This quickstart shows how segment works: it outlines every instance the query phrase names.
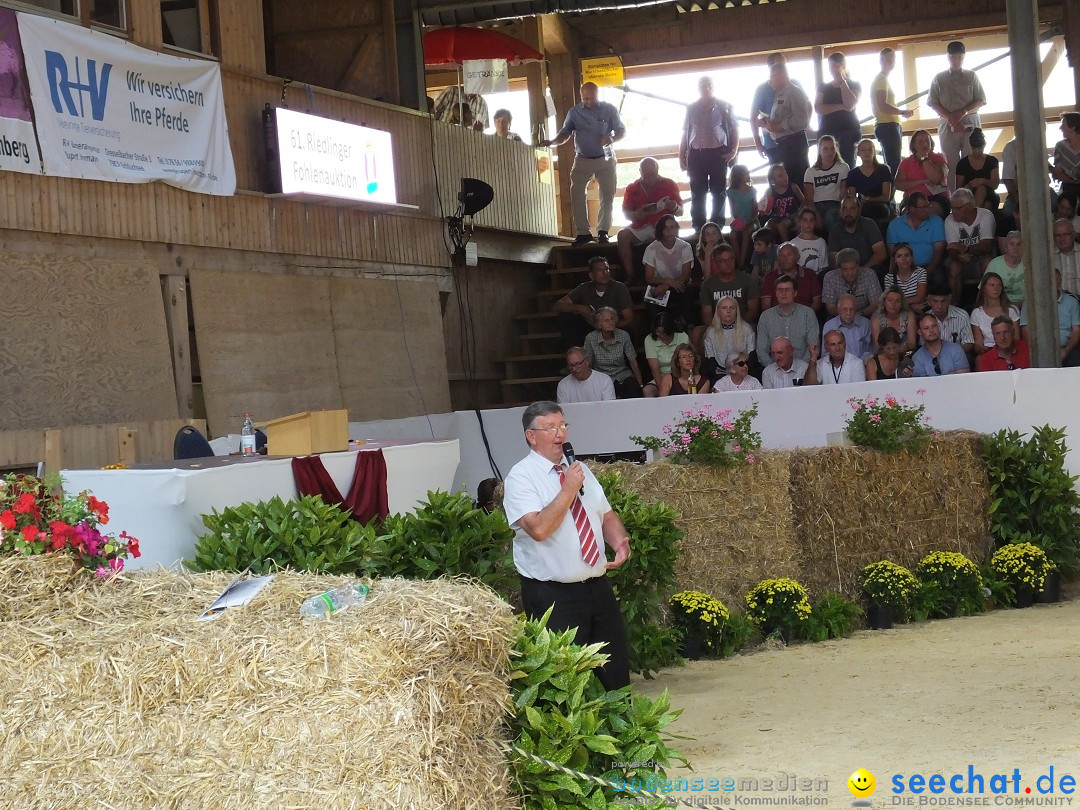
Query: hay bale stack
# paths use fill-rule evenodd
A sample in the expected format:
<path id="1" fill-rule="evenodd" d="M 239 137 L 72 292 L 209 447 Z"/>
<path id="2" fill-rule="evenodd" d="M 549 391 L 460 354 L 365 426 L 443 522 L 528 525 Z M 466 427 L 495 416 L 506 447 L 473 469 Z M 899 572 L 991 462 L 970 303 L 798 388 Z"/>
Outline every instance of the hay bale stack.
<path id="1" fill-rule="evenodd" d="M 826 589 L 838 590 L 853 599 L 859 596 L 858 578 L 865 565 L 885 559 L 913 568 L 925 554 L 935 550 L 958 551 L 978 562 L 989 552 L 989 484 L 979 448 L 979 435 L 968 430 L 935 434 L 931 446 L 923 452 L 887 454 L 856 447 L 833 447 L 799 451 L 792 454 L 791 498 L 794 505 L 796 541 L 803 557 L 799 578 L 815 597 Z"/>
<path id="2" fill-rule="evenodd" d="M 302 620 L 297 611 L 304 597 L 344 583 L 344 579 L 283 572 L 252 603 L 208 623 L 195 620 L 231 580 L 228 574 L 138 573 L 104 585 L 84 576 L 71 580 L 71 564 L 53 559 L 0 559 L 0 691 L 5 696 L 0 715 L 0 764 L 5 774 L 6 807 L 241 808 L 501 808 L 512 806 L 504 757 L 497 746 L 508 700 L 506 670 L 514 623 L 509 607 L 489 590 L 466 582 L 387 580 L 376 582 L 367 604 L 328 621 Z"/>
<path id="3" fill-rule="evenodd" d="M 662 462 L 639 465 L 627 463 L 604 465 L 622 472 L 625 487 L 648 502 L 663 501 L 678 512 L 677 524 L 684 532 L 676 565 L 676 577 L 680 589 L 699 589 L 720 599 L 729 606 L 740 606 L 745 593 L 766 576 L 797 576 L 801 569 L 800 551 L 795 543 L 790 484 L 790 453 L 776 451 L 759 454 L 756 464 L 730 469 Z"/>

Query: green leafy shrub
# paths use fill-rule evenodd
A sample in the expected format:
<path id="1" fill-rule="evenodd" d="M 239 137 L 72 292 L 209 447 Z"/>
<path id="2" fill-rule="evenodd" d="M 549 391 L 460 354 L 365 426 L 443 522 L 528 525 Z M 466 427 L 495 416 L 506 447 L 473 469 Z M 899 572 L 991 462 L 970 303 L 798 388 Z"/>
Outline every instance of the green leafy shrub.
<path id="1" fill-rule="evenodd" d="M 514 649 L 510 677 L 513 718 L 510 735 L 517 747 L 571 769 L 616 783 L 664 779 L 673 760 L 687 764 L 682 755 L 669 746 L 664 730 L 682 711 L 671 711 L 666 692 L 654 701 L 632 693 L 632 686 L 607 693 L 592 671 L 607 661 L 599 645 L 579 646 L 573 643 L 575 631 L 553 632 L 546 628 L 547 616 L 540 620 L 523 621 Z M 633 794 L 583 781 L 512 752 L 509 760 L 524 810 L 599 810 L 610 807 L 615 798 Z"/>
<path id="2" fill-rule="evenodd" d="M 763 635 L 769 635 L 777 631 L 785 632 L 788 628 L 798 628 L 810 619 L 812 609 L 805 588 L 795 580 L 788 578 L 762 580 L 744 597 L 747 618 L 757 626 Z"/>
<path id="3" fill-rule="evenodd" d="M 728 657 L 738 652 L 748 645 L 753 639 L 759 635 L 757 626 L 743 614 L 732 612 L 725 623 L 723 635 L 718 653 L 720 657 Z"/>
<path id="4" fill-rule="evenodd" d="M 512 542 L 514 534 L 501 510 L 489 513 L 475 507 L 467 493 L 428 492 L 427 500 L 412 513 L 391 515 L 385 519 L 362 570 L 366 576 L 429 579 L 441 576 L 468 575 L 486 584 L 509 601 L 513 601 L 519 581 L 512 562 Z"/>
<path id="5" fill-rule="evenodd" d="M 813 606 L 809 617 L 800 627 L 801 636 L 806 640 L 815 642 L 824 641 L 830 638 L 841 638 L 850 635 L 863 615 L 862 607 L 841 594 L 833 591 L 827 591 Z"/>
<path id="6" fill-rule="evenodd" d="M 1076 575 L 1080 568 L 1080 496 L 1073 487 L 1078 477 L 1069 475 L 1065 467 L 1065 431 L 1046 425 L 1036 429 L 1027 441 L 1019 431 L 1006 430 L 981 438 L 982 449 L 990 485 L 990 531 L 997 548 L 1010 543 L 1032 543 L 1043 550 L 1064 576 Z"/>
<path id="7" fill-rule="evenodd" d="M 865 566 L 860 579 L 860 586 L 864 595 L 870 603 L 890 608 L 893 621 L 900 623 L 910 620 L 912 613 L 912 604 L 915 594 L 919 587 L 919 582 L 909 569 L 889 561 L 882 561 Z"/>
<path id="8" fill-rule="evenodd" d="M 679 635 L 669 624 L 664 608 L 671 595 L 676 591 L 675 568 L 682 531 L 676 524 L 677 513 L 670 507 L 660 502 L 650 504 L 623 488 L 621 475 L 616 471 L 601 471 L 597 477 L 614 512 L 619 515 L 630 537 L 632 555 L 623 565 L 608 574 L 617 597 L 627 628 L 630 669 L 648 678 L 659 668 L 677 664 Z"/>
<path id="9" fill-rule="evenodd" d="M 970 615 L 981 611 L 985 608 L 981 576 L 977 567 L 970 559 L 957 552 L 935 551 L 925 556 L 919 563 L 915 572 L 921 584 L 918 600 L 928 618 Z"/>
<path id="10" fill-rule="evenodd" d="M 216 570 L 239 571 L 249 568 L 253 573 L 262 575 L 286 567 L 313 572 L 350 574 L 358 571 L 369 557 L 375 536 L 375 529 L 352 520 L 350 512 L 325 503 L 319 496 L 308 496 L 286 502 L 277 496 L 266 502 L 245 503 L 203 516 L 203 521 L 209 532 L 197 538 L 194 559 L 186 562 L 190 569 L 201 572 Z"/>

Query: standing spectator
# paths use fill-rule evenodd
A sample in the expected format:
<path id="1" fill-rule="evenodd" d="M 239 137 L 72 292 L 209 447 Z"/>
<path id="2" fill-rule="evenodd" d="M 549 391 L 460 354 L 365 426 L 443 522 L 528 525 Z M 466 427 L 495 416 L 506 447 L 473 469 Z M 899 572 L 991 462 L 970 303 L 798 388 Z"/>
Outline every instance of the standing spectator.
<path id="1" fill-rule="evenodd" d="M 645 157 L 639 163 L 639 178 L 629 183 L 624 192 L 622 208 L 624 214 L 630 222 L 629 226 L 620 230 L 617 236 L 617 249 L 625 277 L 629 280 L 637 277 L 633 259 L 633 249 L 635 245 L 647 244 L 655 240 L 656 226 L 662 217 L 668 214 L 681 215 L 683 203 L 677 183 L 660 175 L 658 162 L 653 157 Z"/>
<path id="2" fill-rule="evenodd" d="M 956 168 L 957 190 L 965 188 L 973 192 L 976 206 L 995 212 L 1000 204 L 1000 198 L 996 190 L 1000 183 L 998 159 L 994 156 L 985 154 L 986 138 L 981 128 L 975 128 L 970 132 L 969 139 L 971 150 L 970 154 L 961 159 Z"/>
<path id="3" fill-rule="evenodd" d="M 978 368 L 979 372 L 1024 369 L 1031 367 L 1029 348 L 1026 340 L 1016 338 L 1014 322 L 1007 316 L 1002 315 L 995 318 L 992 323 L 993 345 L 978 358 Z"/>
<path id="4" fill-rule="evenodd" d="M 705 371 L 712 381 L 716 381 L 729 370 L 725 364 L 727 357 L 733 352 L 745 353 L 748 357 L 755 352 L 755 330 L 742 320 L 738 305 L 734 298 L 725 295 L 716 303 L 714 319 L 706 331 L 704 338 Z"/>
<path id="5" fill-rule="evenodd" d="M 751 181 L 748 167 L 741 165 L 737 165 L 732 168 L 731 183 L 728 193 L 728 198 L 732 215 L 730 238 L 737 252 L 738 264 L 739 269 L 748 269 L 753 234 L 757 226 L 759 213 L 755 191 Z"/>
<path id="6" fill-rule="evenodd" d="M 863 210 L 858 199 L 850 194 L 841 203 L 839 222 L 829 230 L 828 247 L 830 265 L 835 265 L 836 255 L 840 250 L 847 248 L 855 249 L 859 256 L 859 265 L 878 269 L 887 266 L 888 252 L 880 228 L 874 219 L 862 215 Z M 852 174 L 860 170 L 855 169 Z"/>
<path id="7" fill-rule="evenodd" d="M 825 322 L 823 329 L 823 337 L 830 331 L 838 331 L 843 335 L 849 351 L 862 360 L 868 358 L 872 353 L 873 340 L 871 326 L 869 320 L 857 312 L 857 302 L 854 296 L 845 294 L 839 298 L 837 305 L 838 315 Z"/>
<path id="8" fill-rule="evenodd" d="M 764 369 L 762 375 L 763 389 L 777 389 L 816 384 L 817 343 L 812 344 L 808 361 L 795 356 L 795 349 L 791 340 L 784 335 L 774 339 L 769 345 L 773 362 Z"/>
<path id="9" fill-rule="evenodd" d="M 824 335 L 824 343 L 827 354 L 817 361 L 817 375 L 818 383 L 823 385 L 840 384 L 865 381 L 865 368 L 861 358 L 848 352 L 844 335 L 839 330 L 831 330 Z"/>
<path id="10" fill-rule="evenodd" d="M 799 234 L 786 243 L 797 248 L 800 254 L 799 265 L 806 267 L 821 276 L 829 267 L 828 246 L 824 239 L 816 235 L 816 229 L 818 222 L 817 216 L 812 208 L 807 207 L 800 211 L 798 217 Z"/>
<path id="11" fill-rule="evenodd" d="M 936 205 L 938 215 L 944 217 L 949 209 L 949 190 L 946 184 L 949 170 L 945 155 L 934 151 L 934 140 L 926 130 L 918 130 L 910 137 L 910 155 L 902 160 L 895 174 L 895 185 L 902 193 L 905 200 L 910 202 L 913 194 L 920 192 Z"/>
<path id="12" fill-rule="evenodd" d="M 677 330 L 677 319 L 670 312 L 660 312 L 654 318 L 652 332 L 644 340 L 645 358 L 653 378 L 643 387 L 645 397 L 657 397 L 662 377 L 670 371 L 671 358 L 675 350 L 679 345 L 689 342 L 689 338 L 685 332 Z"/>
<path id="13" fill-rule="evenodd" d="M 776 267 L 765 276 L 761 285 L 761 306 L 763 310 L 773 306 L 774 300 L 775 284 L 781 278 L 786 276 L 794 281 L 796 288 L 796 302 L 809 307 L 816 312 L 821 311 L 821 289 L 819 277 L 813 270 L 800 265 L 800 256 L 797 246 L 787 243 L 778 250 Z"/>
<path id="14" fill-rule="evenodd" d="M 908 244 L 902 243 L 896 246 L 893 257 L 894 267 L 885 277 L 883 287 L 887 290 L 895 286 L 901 290 L 907 306 L 920 313 L 925 308 L 928 285 L 927 275 L 925 269 L 916 266 L 911 248 Z"/>
<path id="15" fill-rule="evenodd" d="M 875 78 L 871 86 L 872 111 L 875 117 L 875 137 L 881 145 L 886 164 L 894 178 L 901 158 L 901 147 L 902 133 L 901 118 L 908 119 L 914 114 L 914 110 L 897 107 L 893 90 L 887 76 L 895 67 L 895 51 L 888 47 L 881 50 L 879 54 L 880 72 Z"/>
<path id="16" fill-rule="evenodd" d="M 1062 272 L 1064 289 L 1075 294 L 1080 293 L 1080 250 L 1076 243 L 1076 232 L 1073 224 L 1068 219 L 1056 219 L 1053 224 L 1053 239 L 1055 250 L 1052 258 L 1053 264 Z"/>
<path id="17" fill-rule="evenodd" d="M 602 243 L 609 241 L 614 196 L 616 189 L 616 161 L 613 144 L 625 136 L 625 128 L 617 110 L 612 104 L 598 100 L 598 86 L 590 81 L 580 86 L 581 102 L 568 112 L 561 128 L 551 140 L 541 142 L 539 146 L 559 146 L 573 135 L 575 143 L 575 157 L 570 176 L 570 192 L 574 226 L 577 235 L 573 245 L 581 245 L 593 240 L 588 216 L 587 199 L 587 183 L 595 176 L 600 190 L 600 206 L 598 223 L 597 240 Z"/>
<path id="18" fill-rule="evenodd" d="M 556 301 L 553 308 L 558 314 L 558 323 L 562 344 L 568 347 L 582 344 L 587 334 L 592 330 L 597 310 L 605 306 L 613 308 L 618 314 L 617 327 L 628 328 L 634 320 L 633 304 L 628 288 L 620 282 L 611 279 L 610 268 L 604 256 L 594 256 L 588 262 L 589 281 L 578 285 L 570 293 Z"/>
<path id="19" fill-rule="evenodd" d="M 512 115 L 510 111 L 506 109 L 500 109 L 495 112 L 494 117 L 495 136 L 505 139 L 518 142 L 522 142 L 521 137 L 510 131 L 512 120 Z"/>
<path id="20" fill-rule="evenodd" d="M 762 313 L 757 326 L 757 357 L 769 357 L 774 339 L 784 337 L 789 339 L 798 358 L 817 361 L 819 344 L 818 320 L 812 309 L 796 302 L 794 283 L 791 279 L 786 277 L 778 280 L 775 286 L 777 305 L 766 310 Z"/>
<path id="21" fill-rule="evenodd" d="M 608 374 L 612 379 L 618 399 L 639 398 L 643 396 L 642 385 L 642 375 L 637 360 L 636 351 L 627 332 L 616 327 L 617 314 L 613 308 L 603 307 L 597 310 L 595 324 L 597 328 L 586 337 L 584 348 L 590 363 L 596 370 Z"/>
<path id="22" fill-rule="evenodd" d="M 713 393 L 721 393 L 733 391 L 749 391 L 762 390 L 762 385 L 758 380 L 748 374 L 749 361 L 747 352 L 733 352 L 728 355 L 726 362 L 728 374 L 720 379 L 713 387 Z"/>
<path id="23" fill-rule="evenodd" d="M 926 377 L 962 373 L 968 373 L 970 368 L 966 355 L 958 344 L 942 340 L 939 321 L 932 312 L 926 312 L 919 321 L 919 330 L 923 345 L 916 351 L 913 359 L 915 376 Z"/>
<path id="24" fill-rule="evenodd" d="M 1006 237 L 1003 254 L 993 259 L 987 266 L 986 272 L 995 272 L 1001 277 L 1010 300 L 1017 305 L 1022 305 L 1026 297 L 1025 270 L 1023 262 L 1021 231 L 1012 231 Z"/>
<path id="25" fill-rule="evenodd" d="M 573 347 L 566 352 L 566 360 L 569 373 L 557 385 L 557 401 L 561 404 L 616 400 L 616 395 L 611 377 L 606 374 L 593 370 L 584 349 L 580 347 Z"/>
<path id="26" fill-rule="evenodd" d="M 948 167 L 957 167 L 960 158 L 969 154 L 970 148 L 968 137 L 973 129 L 981 126 L 978 111 L 986 102 L 986 97 L 978 77 L 973 71 L 963 69 L 966 48 L 961 41 L 951 41 L 947 47 L 949 69 L 936 75 L 930 86 L 927 105 L 940 115 L 939 138 Z M 955 169 L 948 176 L 948 189 L 956 188 Z"/>
<path id="27" fill-rule="evenodd" d="M 822 300 L 829 314 L 836 315 L 839 298 L 845 293 L 856 298 L 858 311 L 865 316 L 870 316 L 876 309 L 882 293 L 881 286 L 876 273 L 869 268 L 860 266 L 857 252 L 851 249 L 843 249 L 837 255 L 837 268 L 828 272 L 822 283 Z"/>
<path id="28" fill-rule="evenodd" d="M 912 353 L 917 348 L 917 316 L 907 305 L 903 294 L 899 287 L 891 286 L 883 292 L 877 309 L 871 318 L 871 339 L 880 345 L 880 334 L 890 330 L 897 335 L 902 353 Z"/>
<path id="29" fill-rule="evenodd" d="M 977 207 L 974 192 L 962 186 L 953 193 L 951 201 L 952 212 L 944 221 L 948 259 L 948 277 L 954 300 L 962 301 L 964 280 L 972 279 L 976 281 L 983 275 L 994 254 L 996 223 L 993 214 L 985 208 Z"/>
<path id="30" fill-rule="evenodd" d="M 455 85 L 446 88 L 435 98 L 433 116 L 438 120 L 482 132 L 489 127 L 489 116 L 487 104 L 482 95 L 473 93 L 465 94 L 462 87 Z"/>
<path id="31" fill-rule="evenodd" d="M 879 161 L 873 140 L 863 139 L 857 144 L 857 154 L 861 163 L 849 171 L 846 182 L 848 198 L 856 194 L 861 202 L 864 214 L 880 223 L 889 221 L 894 216 L 893 189 L 893 169 Z"/>
<path id="32" fill-rule="evenodd" d="M 1064 138 L 1054 146 L 1053 177 L 1061 182 L 1060 196 L 1068 199 L 1075 209 L 1080 195 L 1080 112 L 1066 112 L 1061 115 L 1060 129 Z"/>
<path id="33" fill-rule="evenodd" d="M 970 317 L 970 321 L 975 353 L 979 356 L 993 345 L 991 328 L 995 317 L 1004 316 L 1017 324 L 1017 336 L 1019 336 L 1019 327 L 1020 309 L 1009 301 L 1002 280 L 996 273 L 988 272 L 983 276 L 975 305 Z"/>
<path id="34" fill-rule="evenodd" d="M 800 86 L 789 79 L 785 61 L 770 62 L 770 85 L 774 94 L 771 110 L 758 112 L 755 118 L 759 127 L 763 128 L 775 139 L 776 145 L 771 157 L 783 164 L 792 181 L 798 182 L 804 178 L 808 165 L 806 131 L 808 127 L 812 106 Z"/>
<path id="35" fill-rule="evenodd" d="M 1057 292 L 1059 340 L 1059 350 L 1062 367 L 1080 367 L 1080 301 L 1074 296 L 1062 290 L 1061 272 L 1055 269 L 1055 276 Z M 1022 338 L 1029 342 L 1028 323 L 1028 306 L 1025 304 L 1021 311 L 1020 321 Z"/>
<path id="36" fill-rule="evenodd" d="M 822 135 L 818 143 L 818 155 L 814 164 L 807 169 L 804 178 L 804 204 L 818 213 L 818 226 L 824 228 L 826 233 L 839 219 L 840 201 L 846 196 L 846 182 L 850 169 L 849 164 L 838 158 L 836 140 L 830 135 Z"/>
<path id="37" fill-rule="evenodd" d="M 711 221 L 723 225 L 726 221 L 724 214 L 728 168 L 734 161 L 739 142 L 738 127 L 731 105 L 713 96 L 713 82 L 710 76 L 702 76 L 698 83 L 700 99 L 687 106 L 679 152 L 680 168 L 688 174 L 691 194 L 691 217 L 694 231 L 698 233 L 706 221 L 706 196 L 712 194 Z"/>
<path id="38" fill-rule="evenodd" d="M 765 226 L 777 233 L 781 241 L 786 241 L 795 231 L 795 217 L 804 200 L 803 191 L 796 183 L 792 182 L 785 167 L 779 164 L 773 164 L 768 171 L 769 187 L 764 197 L 760 216 Z"/>
<path id="39" fill-rule="evenodd" d="M 698 353 L 688 344 L 684 343 L 678 346 L 674 351 L 669 372 L 661 379 L 659 396 L 663 397 L 673 395 L 709 393 L 710 389 L 710 381 L 700 373 L 700 365 Z"/>
<path id="40" fill-rule="evenodd" d="M 942 218 L 931 212 L 929 200 L 923 192 L 914 192 L 909 197 L 906 210 L 889 224 L 886 239 L 889 249 L 894 252 L 900 244 L 907 244 L 911 248 L 916 265 L 925 269 L 929 280 L 934 281 L 936 274 L 945 275 L 942 265 L 946 246 L 944 226 Z M 945 278 L 938 280 L 945 282 Z"/>
<path id="41" fill-rule="evenodd" d="M 563 469 L 563 449 L 568 430 L 561 408 L 553 402 L 536 402 L 525 409 L 522 420 L 530 454 L 516 464 L 506 478 L 503 506 L 509 526 L 514 529 L 513 560 L 521 579 L 521 598 L 526 615 L 536 620 L 551 611 L 546 625 L 555 632 L 576 628 L 577 645 L 602 644 L 609 660 L 596 672 L 606 691 L 629 686 L 629 657 L 625 623 L 606 571 L 620 567 L 631 555 L 628 534 L 618 515 L 612 510 L 602 488 L 589 469 L 579 461 Z M 615 551 L 615 558 L 608 563 L 603 547 L 605 543 Z"/>
<path id="42" fill-rule="evenodd" d="M 767 158 L 770 164 L 775 164 L 781 161 L 776 149 L 777 145 L 776 140 L 770 132 L 762 126 L 761 116 L 768 116 L 772 111 L 774 105 L 775 93 L 771 81 L 767 81 L 757 87 L 752 102 L 749 116 L 752 135 L 758 153 L 763 157 Z M 786 64 L 786 57 L 781 52 L 768 55 L 767 65 L 771 71 L 775 64 Z"/>
<path id="43" fill-rule="evenodd" d="M 843 53 L 837 52 L 828 56 L 828 66 L 832 79 L 818 86 L 814 108 L 820 116 L 819 133 L 832 135 L 836 142 L 836 147 L 843 161 L 850 167 L 854 163 L 854 146 L 861 136 L 861 126 L 855 111 L 861 92 L 861 84 L 850 80 L 846 68 L 846 61 Z"/>
<path id="44" fill-rule="evenodd" d="M 689 283 L 693 265 L 693 250 L 687 242 L 678 238 L 679 224 L 674 216 L 667 214 L 661 217 L 655 227 L 655 239 L 647 246 L 643 259 L 645 281 L 649 286 L 646 292 L 646 300 L 650 313 L 666 310 L 686 317 L 688 299 L 685 294 Z M 662 304 L 653 299 L 663 300 L 667 302 Z"/>

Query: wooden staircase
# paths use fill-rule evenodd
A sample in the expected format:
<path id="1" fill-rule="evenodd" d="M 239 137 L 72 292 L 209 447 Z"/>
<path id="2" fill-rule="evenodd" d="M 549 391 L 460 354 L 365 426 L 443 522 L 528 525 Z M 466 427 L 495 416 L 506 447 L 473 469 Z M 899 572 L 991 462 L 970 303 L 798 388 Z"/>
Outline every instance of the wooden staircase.
<path id="1" fill-rule="evenodd" d="M 606 244 L 592 243 L 577 247 L 563 245 L 552 248 L 552 266 L 546 271 L 550 286 L 536 294 L 531 311 L 511 316 L 517 330 L 518 347 L 506 347 L 507 354 L 496 359 L 504 368 L 502 387 L 504 407 L 526 405 L 541 399 L 555 399 L 557 383 L 566 374 L 564 348 L 561 344 L 554 304 L 579 284 L 588 280 L 587 261 L 594 256 L 604 256 L 609 262 L 613 279 L 625 282 L 627 274 L 621 268 L 615 242 Z M 640 345 L 644 332 L 640 329 L 644 306 L 640 301 L 645 287 L 630 287 L 635 309 L 639 312 L 638 328 L 633 336 L 636 345 Z"/>

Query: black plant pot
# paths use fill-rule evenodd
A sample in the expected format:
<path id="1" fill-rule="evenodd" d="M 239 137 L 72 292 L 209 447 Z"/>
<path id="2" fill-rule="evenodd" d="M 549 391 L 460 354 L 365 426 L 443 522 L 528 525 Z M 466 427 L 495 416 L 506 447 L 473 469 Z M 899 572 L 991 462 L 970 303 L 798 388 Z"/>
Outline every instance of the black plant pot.
<path id="1" fill-rule="evenodd" d="M 1037 603 L 1058 603 L 1061 599 L 1061 575 L 1059 571 L 1053 571 L 1045 576 L 1043 590 L 1038 593 L 1036 599 Z"/>
<path id="2" fill-rule="evenodd" d="M 1035 600 L 1035 592 L 1033 588 L 1027 585 L 1017 585 L 1015 592 L 1015 608 L 1027 608 L 1031 607 Z"/>
<path id="3" fill-rule="evenodd" d="M 683 658 L 694 661 L 698 660 L 703 656 L 704 648 L 704 639 L 699 635 L 687 635 L 680 643 L 679 652 Z"/>
<path id="4" fill-rule="evenodd" d="M 889 606 L 875 603 L 870 603 L 866 612 L 867 620 L 870 629 L 875 630 L 891 629 L 893 625 L 892 611 Z"/>

